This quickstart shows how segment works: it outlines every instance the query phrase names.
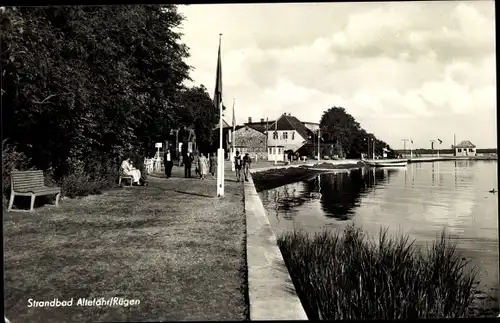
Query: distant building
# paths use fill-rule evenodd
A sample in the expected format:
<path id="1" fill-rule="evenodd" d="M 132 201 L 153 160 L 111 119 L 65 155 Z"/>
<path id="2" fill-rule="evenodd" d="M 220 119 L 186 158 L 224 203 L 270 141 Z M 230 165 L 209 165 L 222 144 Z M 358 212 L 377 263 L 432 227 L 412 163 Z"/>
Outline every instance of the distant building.
<path id="1" fill-rule="evenodd" d="M 244 123 L 245 126 L 249 126 L 256 130 L 257 130 L 263 133 L 266 133 L 268 126 L 274 123 L 274 120 L 269 120 L 262 118 L 261 117 L 260 122 L 253 122 L 251 117 L 249 117 L 247 123 Z"/>
<path id="2" fill-rule="evenodd" d="M 451 147 L 454 149 L 454 156 L 476 156 L 476 146 L 469 141 L 468 140 L 464 140 L 457 145 Z"/>
<path id="3" fill-rule="evenodd" d="M 295 117 L 285 113 L 276 120 L 270 120 L 262 118 L 257 122 L 253 121 L 251 117 L 248 118 L 248 122 L 244 123 L 244 126 L 237 126 L 235 134 L 235 148 L 242 153 L 248 152 L 253 158 L 282 161 L 286 160 L 286 154 L 298 153 L 300 155 L 310 155 L 316 150 L 317 132 L 320 124 L 311 122 L 302 122 Z"/>
<path id="4" fill-rule="evenodd" d="M 234 134 L 234 144 L 235 150 L 239 151 L 243 155 L 248 152 L 252 159 L 257 160 L 267 159 L 267 135 L 265 129 L 258 127 L 254 128 L 254 127 L 247 124 L 243 126 L 236 126 Z"/>
<path id="5" fill-rule="evenodd" d="M 268 160 L 273 161 L 276 159 L 281 160 L 285 159 L 285 153 L 296 153 L 304 146 L 312 144 L 314 139 L 314 133 L 305 124 L 289 114 L 284 113 L 274 122 L 268 126 Z M 313 123 L 309 123 L 310 125 L 314 125 Z"/>
<path id="6" fill-rule="evenodd" d="M 307 128 L 313 132 L 319 131 L 317 130 L 320 128 L 320 124 L 319 123 L 307 122 L 302 122 L 303 125 Z"/>

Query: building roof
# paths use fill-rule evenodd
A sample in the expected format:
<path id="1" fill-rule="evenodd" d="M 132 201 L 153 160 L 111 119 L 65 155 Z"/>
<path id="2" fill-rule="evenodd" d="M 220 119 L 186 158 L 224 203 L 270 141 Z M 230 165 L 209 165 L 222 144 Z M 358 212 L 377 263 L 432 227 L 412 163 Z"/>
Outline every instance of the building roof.
<path id="1" fill-rule="evenodd" d="M 282 131 L 285 130 L 294 130 L 306 140 L 309 140 L 309 136 L 312 135 L 312 131 L 309 129 L 300 121 L 296 117 L 289 115 L 283 114 L 275 123 L 270 124 L 268 129 L 272 131 L 274 129 Z"/>
<path id="2" fill-rule="evenodd" d="M 244 123 L 245 126 L 248 126 L 256 130 L 264 133 L 267 129 L 268 125 L 270 125 L 275 122 L 273 121 L 263 121 L 265 122 L 260 122 Z"/>
<path id="3" fill-rule="evenodd" d="M 226 128 L 233 128 L 223 119 L 222 118 L 223 124 L 223 129 Z M 220 123 L 220 121 L 218 121 L 217 124 L 216 124 L 214 129 L 219 129 Z"/>
<path id="4" fill-rule="evenodd" d="M 476 148 L 476 146 L 469 141 L 467 140 L 465 140 L 461 142 L 457 145 L 452 147 L 455 148 Z"/>
<path id="5" fill-rule="evenodd" d="M 264 135 L 265 133 L 265 125 L 264 128 L 257 126 L 256 126 L 252 124 L 245 123 L 244 125 L 239 125 L 235 127 L 235 131 L 236 131 L 243 128 L 247 128 L 247 127 L 256 131 Z"/>

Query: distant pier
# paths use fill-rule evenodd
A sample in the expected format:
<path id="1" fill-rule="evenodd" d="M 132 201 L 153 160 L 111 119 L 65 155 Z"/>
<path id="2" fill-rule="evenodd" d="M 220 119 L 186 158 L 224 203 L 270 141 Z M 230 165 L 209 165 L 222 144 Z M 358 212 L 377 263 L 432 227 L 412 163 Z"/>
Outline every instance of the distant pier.
<path id="1" fill-rule="evenodd" d="M 408 158 L 408 163 L 430 162 L 441 161 L 450 161 L 471 160 L 498 160 L 498 156 L 443 156 L 437 157 L 424 157 Z"/>

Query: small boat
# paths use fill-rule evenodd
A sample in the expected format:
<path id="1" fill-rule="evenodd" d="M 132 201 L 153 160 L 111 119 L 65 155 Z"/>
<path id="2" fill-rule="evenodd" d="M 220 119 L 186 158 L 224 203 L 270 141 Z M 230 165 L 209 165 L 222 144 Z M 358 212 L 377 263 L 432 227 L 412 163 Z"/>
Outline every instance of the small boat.
<path id="1" fill-rule="evenodd" d="M 382 160 L 363 160 L 364 163 L 369 166 L 374 167 L 406 167 L 407 165 L 407 160 L 386 160 L 380 159 Z"/>

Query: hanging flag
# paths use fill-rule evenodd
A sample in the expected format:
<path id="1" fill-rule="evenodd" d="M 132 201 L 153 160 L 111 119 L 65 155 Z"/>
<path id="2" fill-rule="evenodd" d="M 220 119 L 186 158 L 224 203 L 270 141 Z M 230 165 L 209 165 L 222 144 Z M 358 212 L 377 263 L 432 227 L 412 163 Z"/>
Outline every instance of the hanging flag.
<path id="1" fill-rule="evenodd" d="M 222 102 L 222 78 L 221 57 L 221 42 L 219 38 L 218 60 L 217 61 L 216 81 L 214 93 L 214 106 L 217 112 L 218 109 L 219 111 L 219 106 Z M 225 110 L 225 106 L 223 104 L 222 108 L 223 112 Z"/>
<path id="2" fill-rule="evenodd" d="M 442 144 L 442 139 L 441 141 L 438 137 L 437 141 L 438 139 L 439 144 Z"/>

